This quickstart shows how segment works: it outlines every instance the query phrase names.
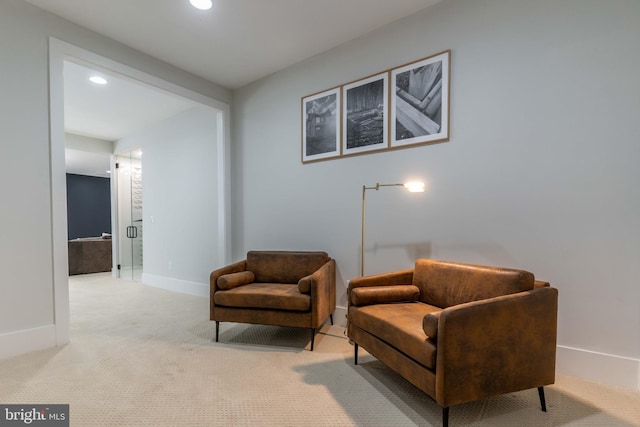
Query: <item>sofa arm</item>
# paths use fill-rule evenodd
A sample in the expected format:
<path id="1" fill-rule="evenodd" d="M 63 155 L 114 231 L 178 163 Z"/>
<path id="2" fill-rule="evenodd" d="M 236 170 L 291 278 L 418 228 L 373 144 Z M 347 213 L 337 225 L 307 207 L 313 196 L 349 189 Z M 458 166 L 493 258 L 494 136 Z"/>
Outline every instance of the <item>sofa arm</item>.
<path id="1" fill-rule="evenodd" d="M 557 329 L 557 289 L 550 287 L 540 287 L 532 290 L 504 296 L 462 304 L 444 309 L 440 314 L 437 333 L 436 381 L 436 401 L 443 407 L 501 394 L 552 384 L 555 379 L 555 364 Z"/>

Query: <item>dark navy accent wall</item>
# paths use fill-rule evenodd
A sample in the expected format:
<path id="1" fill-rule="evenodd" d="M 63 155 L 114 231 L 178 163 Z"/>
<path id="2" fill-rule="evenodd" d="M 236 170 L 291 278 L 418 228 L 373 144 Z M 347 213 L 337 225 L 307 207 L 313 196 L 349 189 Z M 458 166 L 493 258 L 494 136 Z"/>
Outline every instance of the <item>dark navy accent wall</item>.
<path id="1" fill-rule="evenodd" d="M 73 239 L 85 237 L 97 237 L 104 233 L 111 233 L 111 211 L 110 178 L 105 178 L 71 174 L 67 174 L 67 204 L 68 226 L 68 239 Z"/>

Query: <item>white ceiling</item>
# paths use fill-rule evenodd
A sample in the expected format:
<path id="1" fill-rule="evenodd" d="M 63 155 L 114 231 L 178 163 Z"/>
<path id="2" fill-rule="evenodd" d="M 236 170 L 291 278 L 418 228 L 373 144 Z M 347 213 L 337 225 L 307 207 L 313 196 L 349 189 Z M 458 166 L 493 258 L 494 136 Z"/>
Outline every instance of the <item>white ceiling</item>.
<path id="1" fill-rule="evenodd" d="M 24 0 L 30 3 L 131 47 L 211 81 L 232 89 L 237 88 L 341 44 L 440 1 L 434 0 L 214 0 L 215 6 L 211 11 L 200 11 L 190 6 L 187 0 Z"/>
<path id="2" fill-rule="evenodd" d="M 106 177 L 106 172 L 110 167 L 110 154 L 105 148 L 104 141 L 117 141 L 139 130 L 187 110 L 197 105 L 193 102 L 153 87 L 129 79 L 122 76 L 96 71 L 87 66 L 64 61 L 64 105 L 65 133 L 76 135 L 90 138 L 73 138 L 73 146 L 66 145 L 65 156 L 67 173 Z M 106 85 L 97 85 L 88 79 L 96 74 L 108 80 Z M 97 139 L 102 141 L 91 141 Z"/>
<path id="3" fill-rule="evenodd" d="M 149 125 L 173 116 L 194 106 L 193 102 L 141 83 L 132 81 L 121 76 L 111 75 L 96 71 L 86 66 L 64 61 L 64 89 L 65 131 L 72 133 L 111 141 L 115 141 Z M 104 85 L 97 85 L 88 79 L 94 75 L 101 76 L 109 82 Z"/>
<path id="4" fill-rule="evenodd" d="M 70 149 L 65 149 L 66 172 L 72 174 L 92 176 L 105 178 L 110 176 L 110 163 L 110 155 L 105 153 L 98 153 L 80 150 Z"/>
<path id="5" fill-rule="evenodd" d="M 186 0 L 23 0 L 34 5 L 198 76 L 231 89 L 237 88 L 339 45 L 442 0 L 217 0 L 212 11 L 200 11 L 190 6 Z M 109 85 L 97 86 L 87 81 L 90 70 L 83 66 L 65 62 L 65 126 L 67 132 L 111 141 L 119 139 L 149 124 L 165 119 L 194 105 L 189 101 L 120 77 L 108 76 Z M 83 156 L 82 150 L 67 154 L 68 172 L 104 176 L 105 156 L 94 153 Z"/>

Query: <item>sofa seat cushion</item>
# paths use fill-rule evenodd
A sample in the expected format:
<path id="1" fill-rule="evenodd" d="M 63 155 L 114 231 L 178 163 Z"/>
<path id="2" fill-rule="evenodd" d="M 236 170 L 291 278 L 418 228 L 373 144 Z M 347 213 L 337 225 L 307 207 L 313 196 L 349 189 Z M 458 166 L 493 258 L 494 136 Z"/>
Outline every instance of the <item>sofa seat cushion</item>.
<path id="1" fill-rule="evenodd" d="M 293 284 L 265 283 L 252 283 L 246 285 L 227 290 L 220 290 L 214 294 L 214 301 L 216 305 L 241 308 L 252 308 L 295 311 L 306 312 L 311 310 L 311 296 L 299 292 L 297 285 Z"/>
<path id="2" fill-rule="evenodd" d="M 384 341 L 429 369 L 435 369 L 436 355 L 436 344 L 428 340 L 423 328 L 423 317 L 427 314 L 434 312 L 441 311 L 441 308 L 418 302 L 370 305 L 361 307 L 353 306 L 349 307 L 349 322 Z"/>

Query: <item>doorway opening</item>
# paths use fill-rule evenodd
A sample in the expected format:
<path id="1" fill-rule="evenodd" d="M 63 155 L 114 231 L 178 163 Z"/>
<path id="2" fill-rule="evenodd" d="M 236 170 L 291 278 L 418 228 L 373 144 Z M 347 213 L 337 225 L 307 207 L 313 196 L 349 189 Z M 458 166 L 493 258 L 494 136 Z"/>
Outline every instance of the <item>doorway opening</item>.
<path id="1" fill-rule="evenodd" d="M 214 163 L 216 167 L 211 169 L 216 175 L 214 187 L 218 189 L 215 208 L 217 213 L 215 221 L 210 221 L 218 233 L 212 259 L 218 259 L 216 264 L 223 265 L 229 262 L 231 250 L 230 242 L 228 238 L 231 227 L 229 214 L 230 208 L 229 172 L 230 156 L 229 150 L 230 132 L 230 105 L 226 103 L 182 87 L 81 48 L 51 37 L 49 41 L 49 86 L 51 190 L 52 250 L 55 345 L 63 345 L 70 341 L 70 330 L 68 258 L 67 246 L 68 242 L 67 229 L 65 147 L 65 104 L 64 65 L 65 61 L 86 64 L 93 68 L 121 76 L 126 79 L 150 86 L 209 108 L 215 123 L 214 137 L 214 150 L 218 150 Z M 179 292 L 190 288 L 194 291 L 185 293 L 204 293 L 208 286 L 171 277 L 148 275 L 157 282 L 152 286 L 164 287 L 163 279 L 169 279 L 167 287 L 174 286 Z M 156 188 L 156 192 L 161 191 L 162 186 L 147 185 L 148 189 Z M 154 171 L 154 177 L 163 176 L 163 171 Z M 131 264 L 132 275 L 136 261 L 134 257 Z M 156 220 L 156 228 L 165 223 Z M 117 147 L 122 151 L 133 147 Z M 138 228 L 138 237 L 142 234 L 134 221 L 133 225 Z M 152 249 L 158 245 L 146 245 Z M 121 109 L 127 104 L 121 105 L 117 107 Z M 113 235 L 117 235 L 114 226 Z M 171 263 L 167 268 L 171 271 Z"/>

